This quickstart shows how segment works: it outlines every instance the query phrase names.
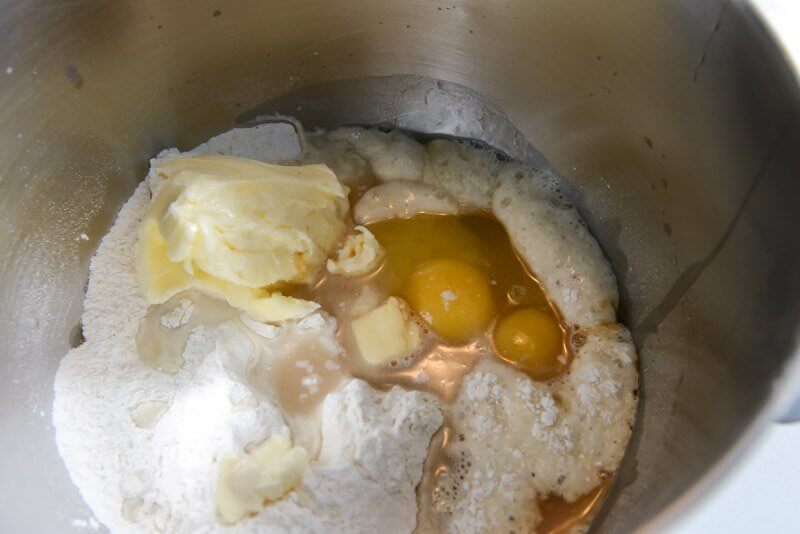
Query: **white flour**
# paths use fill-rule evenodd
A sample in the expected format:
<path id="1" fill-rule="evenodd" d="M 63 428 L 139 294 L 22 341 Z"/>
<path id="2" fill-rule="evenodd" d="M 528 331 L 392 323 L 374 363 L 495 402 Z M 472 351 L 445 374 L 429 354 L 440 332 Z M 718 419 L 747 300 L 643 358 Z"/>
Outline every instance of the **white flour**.
<path id="1" fill-rule="evenodd" d="M 57 445 L 71 476 L 99 520 L 115 532 L 309 532 L 370 532 L 380 530 L 409 532 L 415 527 L 416 503 L 414 488 L 420 479 L 430 437 L 443 422 L 438 404 L 431 395 L 394 389 L 386 393 L 377 392 L 359 380 L 348 380 L 342 388 L 328 395 L 321 406 L 321 450 L 302 486 L 255 517 L 225 528 L 216 521 L 213 495 L 220 456 L 243 451 L 246 446 L 277 434 L 289 434 L 289 429 L 275 400 L 253 389 L 245 376 L 253 348 L 239 331 L 242 322 L 230 321 L 213 328 L 196 326 L 186 344 L 184 365 L 175 375 L 159 372 L 139 362 L 134 338 L 147 307 L 135 280 L 134 251 L 138 226 L 151 196 L 147 183 L 142 183 L 122 209 L 114 226 L 102 241 L 91 266 L 83 320 L 86 343 L 66 354 L 56 376 L 53 416 Z M 298 146 L 286 140 L 292 129 L 284 125 L 268 127 L 246 143 L 236 143 L 236 130 L 201 147 L 203 151 L 235 154 L 273 162 L 296 157 Z M 190 320 L 192 302 L 183 302 L 161 319 L 166 327 L 178 327 Z M 299 323 L 296 328 L 323 331 L 327 324 L 317 315 Z M 280 335 L 279 328 L 258 333 L 267 338 Z"/>

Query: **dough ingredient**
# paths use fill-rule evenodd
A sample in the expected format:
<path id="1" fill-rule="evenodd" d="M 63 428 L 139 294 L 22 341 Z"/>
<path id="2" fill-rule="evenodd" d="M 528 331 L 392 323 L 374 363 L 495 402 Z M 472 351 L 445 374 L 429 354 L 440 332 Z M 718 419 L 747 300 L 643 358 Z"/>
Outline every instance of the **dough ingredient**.
<path id="1" fill-rule="evenodd" d="M 328 259 L 327 264 L 327 270 L 333 274 L 339 274 L 351 276 L 363 275 L 373 270 L 384 255 L 383 249 L 373 234 L 363 226 L 357 226 L 355 229 L 357 233 L 348 236 L 344 244 L 337 252 L 336 259 Z"/>
<path id="2" fill-rule="evenodd" d="M 435 259 L 420 265 L 410 276 L 406 284 L 405 293 L 413 309 L 421 315 L 434 331 L 451 341 L 463 343 L 471 340 L 482 332 L 496 312 L 488 278 L 483 271 L 464 262 L 451 259 Z"/>
<path id="3" fill-rule="evenodd" d="M 289 491 L 298 486 L 309 467 L 309 459 L 307 451 L 301 447 L 293 447 L 290 438 L 280 435 L 270 438 L 250 451 L 221 458 L 215 498 L 218 512 L 227 523 L 235 523 L 248 515 L 257 513 L 263 509 L 266 501 L 276 501 Z"/>
<path id="4" fill-rule="evenodd" d="M 395 363 L 414 354 L 422 343 L 422 328 L 413 320 L 405 303 L 396 297 L 389 297 L 385 303 L 353 321 L 351 325 L 356 342 L 362 358 L 370 364 L 380 367 Z"/>
<path id="5" fill-rule="evenodd" d="M 143 363 L 137 354 L 135 336 L 148 307 L 137 281 L 134 252 L 139 227 L 150 200 L 150 190 L 160 187 L 158 176 L 150 175 L 122 208 L 113 227 L 102 240 L 90 266 L 90 276 L 82 319 L 86 341 L 63 358 L 56 376 L 53 418 L 58 448 L 72 479 L 99 521 L 116 533 L 170 532 L 282 534 L 286 532 L 376 532 L 390 525 L 396 532 L 411 532 L 416 525 L 416 491 L 430 439 L 442 423 L 440 403 L 432 395 L 395 388 L 380 393 L 359 379 L 349 379 L 318 406 L 313 430 L 321 442 L 321 452 L 311 457 L 312 465 L 299 487 L 254 516 L 225 527 L 216 519 L 214 494 L 219 474 L 219 459 L 275 436 L 290 436 L 277 399 L 254 388 L 247 378 L 247 369 L 258 353 L 239 317 L 214 327 L 195 326 L 183 352 L 184 363 L 175 374 L 163 373 Z M 271 162 L 292 161 L 297 155 L 293 129 L 280 124 L 232 131 L 197 148 L 204 152 L 234 153 Z M 335 339 L 326 339 L 326 326 L 304 324 L 327 344 L 335 344 Z M 267 337 L 281 338 L 273 328 L 260 328 Z M 286 321 L 284 331 L 302 329 L 293 321 Z"/>
<path id="6" fill-rule="evenodd" d="M 247 159 L 216 155 L 194 155 L 168 158 L 155 162 L 152 171 L 164 179 L 142 222 L 137 255 L 137 269 L 148 304 L 162 303 L 180 291 L 195 288 L 214 296 L 227 299 L 230 304 L 242 309 L 258 320 L 275 321 L 301 317 L 318 307 L 314 303 L 284 296 L 269 287 L 281 282 L 302 284 L 311 282 L 344 231 L 348 190 L 325 165 L 278 166 Z"/>

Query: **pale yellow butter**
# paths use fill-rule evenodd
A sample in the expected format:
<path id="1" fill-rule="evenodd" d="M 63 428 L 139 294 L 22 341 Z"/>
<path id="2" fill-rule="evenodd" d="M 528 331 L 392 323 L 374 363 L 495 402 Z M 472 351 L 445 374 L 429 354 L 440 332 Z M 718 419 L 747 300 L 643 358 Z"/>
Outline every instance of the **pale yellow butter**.
<path id="1" fill-rule="evenodd" d="M 142 221 L 137 250 L 137 269 L 140 283 L 150 304 L 161 303 L 182 290 L 194 288 L 222 298 L 261 321 L 277 321 L 301 317 L 319 307 L 316 303 L 284 296 L 273 288 L 278 283 L 305 284 L 313 280 L 345 229 L 344 220 L 348 212 L 347 189 L 326 165 L 288 166 L 271 165 L 248 159 L 217 155 L 198 155 L 165 159 L 155 164 L 154 171 L 165 179 Z"/>
<path id="2" fill-rule="evenodd" d="M 283 436 L 273 436 L 250 452 L 227 456 L 221 459 L 215 497 L 217 512 L 224 521 L 232 524 L 251 514 L 259 513 L 268 502 L 276 501 L 300 484 L 304 475 L 309 468 L 308 452 L 304 448 L 297 446 L 293 447 L 290 438 Z"/>
<path id="3" fill-rule="evenodd" d="M 367 273 L 375 268 L 384 255 L 383 249 L 373 234 L 366 227 L 358 226 L 354 229 L 358 232 L 348 236 L 343 245 L 337 252 L 336 259 L 327 259 L 327 269 L 330 273 L 351 276 L 359 276 Z"/>
<path id="4" fill-rule="evenodd" d="M 352 321 L 351 325 L 359 351 L 363 359 L 374 366 L 386 366 L 392 362 L 410 356 L 418 349 L 422 342 L 422 329 L 410 315 L 408 308 L 403 301 L 395 297 L 390 297 L 384 304 L 360 317 Z"/>

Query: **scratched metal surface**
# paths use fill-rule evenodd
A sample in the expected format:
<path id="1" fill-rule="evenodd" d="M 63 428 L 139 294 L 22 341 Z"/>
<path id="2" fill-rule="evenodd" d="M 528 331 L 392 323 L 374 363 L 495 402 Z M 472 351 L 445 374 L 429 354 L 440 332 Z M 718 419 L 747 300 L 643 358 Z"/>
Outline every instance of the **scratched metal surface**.
<path id="1" fill-rule="evenodd" d="M 0 39 L 0 330 L 5 343 L 0 360 L 1 433 L 0 530 L 52 532 L 78 527 L 89 516 L 58 458 L 49 421 L 53 373 L 77 332 L 88 260 L 119 207 L 143 175 L 147 158 L 165 146 L 188 147 L 249 117 L 248 111 L 275 108 L 321 125 L 390 122 L 411 129 L 481 138 L 509 153 L 551 166 L 571 180 L 577 203 L 614 266 L 621 284 L 623 318 L 633 329 L 642 356 L 641 407 L 638 426 L 614 493 L 595 528 L 616 533 L 667 520 L 697 498 L 767 420 L 784 384 L 797 341 L 800 294 L 800 244 L 792 231 L 800 225 L 798 92 L 795 79 L 771 39 L 744 1 L 664 0 L 491 2 L 467 0 L 439 6 L 428 2 L 276 0 L 219 5 L 213 2 L 35 2 L 4 2 Z M 398 73 L 412 78 L 363 85 L 317 84 Z"/>

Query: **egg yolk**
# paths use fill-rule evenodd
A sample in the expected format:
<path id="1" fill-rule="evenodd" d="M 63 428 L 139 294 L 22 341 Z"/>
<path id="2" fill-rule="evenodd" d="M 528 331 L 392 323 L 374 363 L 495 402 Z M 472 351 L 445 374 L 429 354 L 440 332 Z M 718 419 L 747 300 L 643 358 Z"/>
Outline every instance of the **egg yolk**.
<path id="1" fill-rule="evenodd" d="M 523 308 L 514 311 L 503 317 L 498 322 L 494 331 L 494 342 L 496 350 L 502 358 L 517 365 L 533 376 L 543 378 L 556 374 L 566 362 L 558 359 L 563 352 L 562 339 L 562 332 L 559 326 L 552 316 L 541 310 L 534 308 Z"/>
<path id="2" fill-rule="evenodd" d="M 466 263 L 451 259 L 437 259 L 421 264 L 408 278 L 405 289 L 405 296 L 411 306 L 430 326 L 435 332 L 452 342 L 466 342 L 480 334 L 492 318 L 495 312 L 491 291 L 487 277 L 482 271 Z"/>

